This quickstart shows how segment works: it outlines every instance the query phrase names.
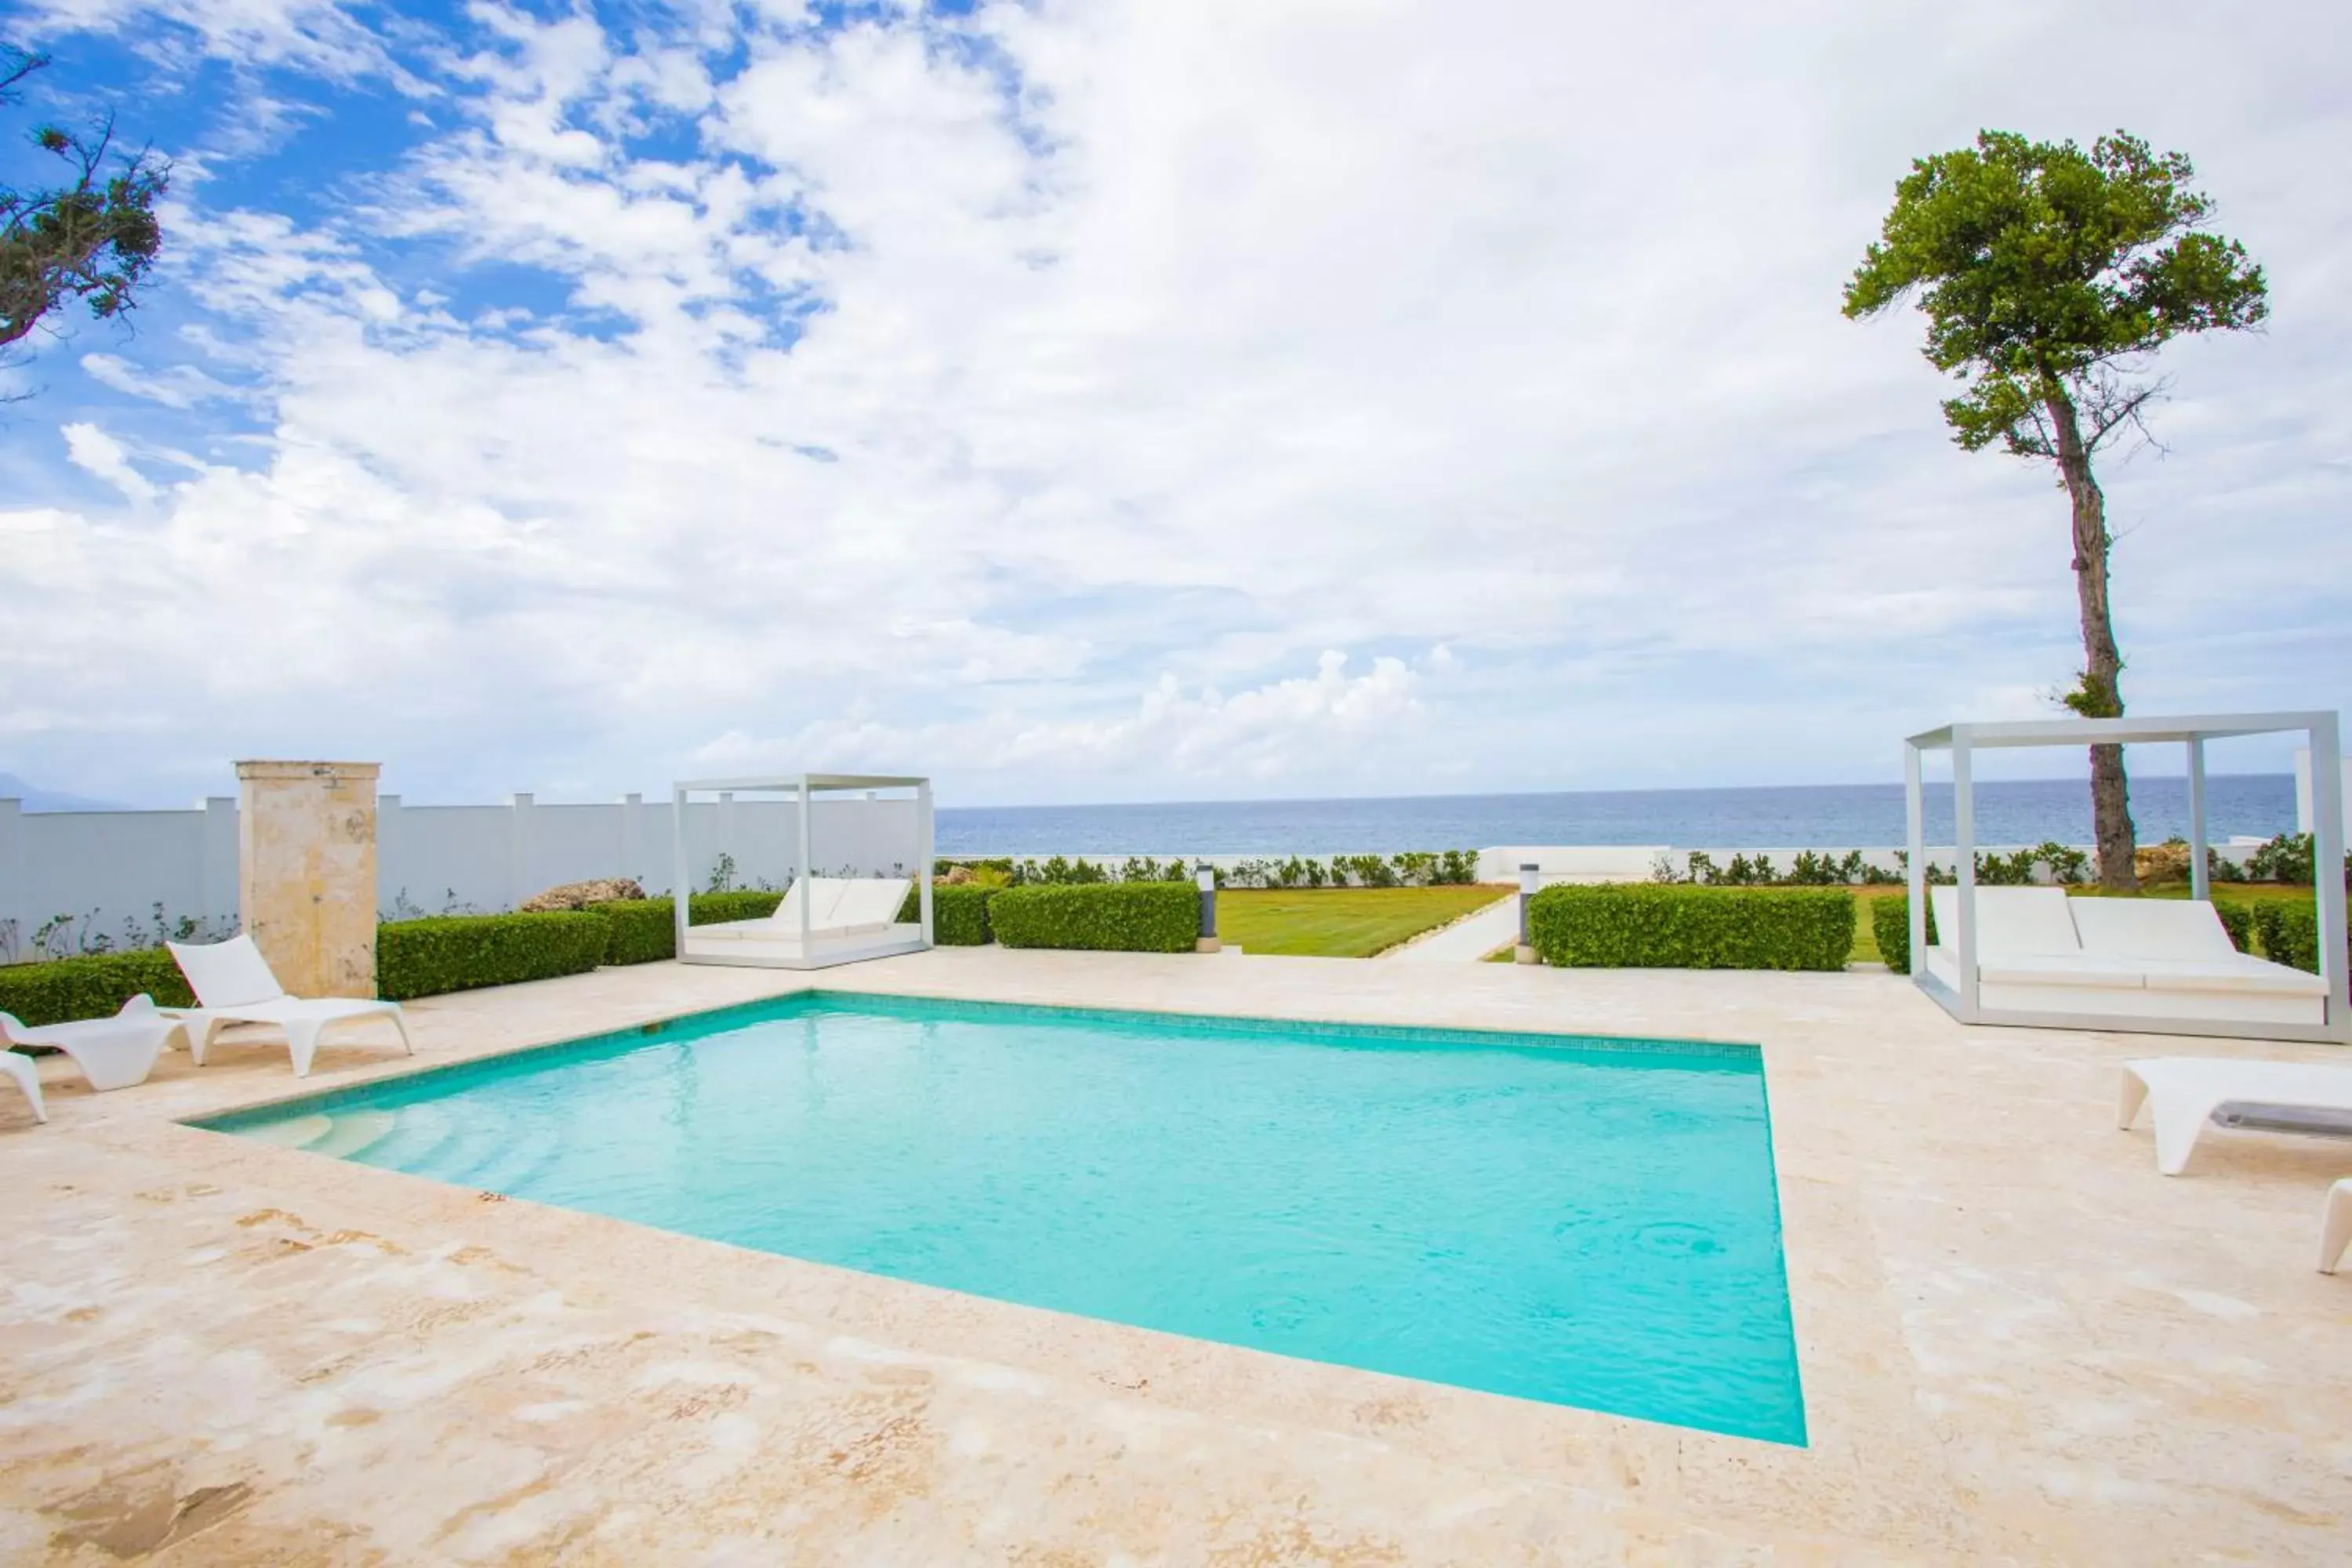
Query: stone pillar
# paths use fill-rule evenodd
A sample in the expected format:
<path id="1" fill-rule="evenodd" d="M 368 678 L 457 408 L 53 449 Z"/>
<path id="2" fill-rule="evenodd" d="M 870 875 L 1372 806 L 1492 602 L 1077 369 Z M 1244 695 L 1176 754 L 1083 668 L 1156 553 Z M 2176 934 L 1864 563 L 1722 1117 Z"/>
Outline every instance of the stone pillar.
<path id="1" fill-rule="evenodd" d="M 374 996 L 376 988 L 377 860 L 377 763 L 248 760 L 236 764 L 240 784 L 239 907 L 242 922 L 289 993 L 301 996 Z"/>

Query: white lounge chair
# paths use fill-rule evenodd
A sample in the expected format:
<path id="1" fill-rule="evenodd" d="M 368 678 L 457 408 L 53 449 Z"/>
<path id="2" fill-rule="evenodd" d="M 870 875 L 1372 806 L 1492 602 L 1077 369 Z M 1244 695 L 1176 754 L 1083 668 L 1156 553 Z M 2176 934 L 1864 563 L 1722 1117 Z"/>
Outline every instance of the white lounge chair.
<path id="1" fill-rule="evenodd" d="M 147 1079 L 163 1047 L 174 1034 L 186 1035 L 181 1019 L 157 1009 L 150 996 L 142 993 L 129 1000 L 114 1016 L 29 1027 L 6 1012 L 0 1012 L 0 1045 L 35 1046 L 57 1048 L 71 1058 L 94 1090 L 106 1091 L 134 1086 Z"/>
<path id="2" fill-rule="evenodd" d="M 2352 1177 L 2336 1181 L 2331 1188 L 2324 1211 L 2319 1271 L 2334 1275 L 2347 1249 L 2352 1247 Z"/>
<path id="3" fill-rule="evenodd" d="M 2232 1114 L 2238 1124 L 2269 1130 L 2331 1133 L 2352 1132 L 2352 1068 L 2231 1058 L 2168 1058 L 2125 1062 L 2117 1110 L 2117 1127 L 2130 1129 L 2143 1103 L 2150 1109 L 2159 1172 L 2168 1176 L 2184 1170 L 2196 1142 L 2217 1111 Z"/>
<path id="4" fill-rule="evenodd" d="M 414 1054 L 403 1011 L 396 1002 L 356 998 L 299 999 L 286 993 L 249 935 L 214 944 L 166 943 L 199 1001 L 198 1008 L 163 1010 L 186 1024 L 192 1057 L 200 1068 L 218 1029 L 235 1023 L 276 1024 L 286 1031 L 297 1078 L 308 1077 L 322 1029 L 334 1023 L 383 1017 L 394 1023 L 406 1052 Z"/>
<path id="5" fill-rule="evenodd" d="M 16 1051 L 0 1048 L 0 1074 L 10 1078 L 29 1101 L 37 1122 L 45 1123 L 47 1120 L 37 1072 L 33 1059 Z"/>
<path id="6" fill-rule="evenodd" d="M 2325 1023 L 2327 986 L 2321 977 L 2238 952 L 2210 903 L 2187 900 L 2074 898 L 2056 888 L 1979 888 L 1976 892 L 1978 973 L 1980 1005 L 1990 1009 L 2245 1025 Z M 1930 890 L 1938 937 L 1925 959 L 1930 974 L 1958 992 L 1958 890 L 1945 885 Z"/>

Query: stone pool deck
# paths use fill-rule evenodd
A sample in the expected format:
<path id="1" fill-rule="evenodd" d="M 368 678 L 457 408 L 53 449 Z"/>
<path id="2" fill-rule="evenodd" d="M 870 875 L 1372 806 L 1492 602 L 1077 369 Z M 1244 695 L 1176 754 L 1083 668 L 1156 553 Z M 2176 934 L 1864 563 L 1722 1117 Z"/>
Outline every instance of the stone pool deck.
<path id="1" fill-rule="evenodd" d="M 201 1072 L 173 1052 L 147 1086 L 97 1097 L 51 1058 L 49 1125 L 0 1091 L 0 1563 L 782 1564 L 2341 1563 L 2352 1560 L 2352 1281 L 2313 1271 L 2319 1205 L 2352 1144 L 2214 1131 L 2183 1178 L 2157 1175 L 2148 1132 L 2115 1131 L 2116 1062 L 2138 1054 L 2231 1054 L 2326 1061 L 2328 1048 L 1960 1027 L 1895 976 L 1558 972 L 1513 966 L 1017 952 L 946 950 L 814 975 L 658 964 L 412 1004 L 418 1051 L 342 1043 L 299 1086 L 281 1045 L 224 1043 Z M 1798 1450 L 1265 1355 L 763 1256 L 178 1126 L 176 1119 L 803 988 L 1336 1019 L 1757 1041 L 1764 1047 L 1811 1447 Z"/>

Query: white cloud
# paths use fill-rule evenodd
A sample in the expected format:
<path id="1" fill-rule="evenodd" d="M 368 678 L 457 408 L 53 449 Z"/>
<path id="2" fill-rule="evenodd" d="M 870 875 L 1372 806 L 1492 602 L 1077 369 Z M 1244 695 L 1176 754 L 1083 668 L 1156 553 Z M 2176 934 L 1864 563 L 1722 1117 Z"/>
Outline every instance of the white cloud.
<path id="1" fill-rule="evenodd" d="M 1376 743 L 1409 738 L 1424 715 L 1421 674 L 1397 657 L 1377 657 L 1362 675 L 1348 675 L 1349 657 L 1339 650 L 1324 650 L 1312 675 L 1283 679 L 1227 695 L 1212 685 L 1190 689 L 1172 673 L 1162 673 L 1125 712 L 1104 716 L 1038 720 L 1003 710 L 949 724 L 898 728 L 861 711 L 816 721 L 788 736 L 764 740 L 733 728 L 691 752 L 691 761 L 711 766 L 836 767 L 885 757 L 896 764 L 953 771 L 1002 790 L 1012 781 L 1031 781 L 1044 792 L 1067 795 L 1073 782 L 1097 787 L 1142 771 L 1161 780 L 1224 789 L 1234 782 L 1280 783 L 1309 764 L 1326 766 L 1362 755 Z"/>
<path id="2" fill-rule="evenodd" d="M 1977 702 L 2059 683 L 2075 662 L 2063 501 L 2024 465 L 1948 447 L 1914 320 L 1845 323 L 1837 295 L 1908 159 L 1996 123 L 2085 138 L 2120 122 L 2195 153 L 2230 226 L 2270 265 L 2278 310 L 2270 334 L 2179 351 L 2169 457 L 2109 468 L 2129 690 L 2145 706 L 2344 704 L 2352 660 L 2220 639 L 2254 616 L 2319 628 L 2347 624 L 2352 487 L 2352 195 L 2324 179 L 2352 109 L 2323 62 L 2345 57 L 2352 23 L 2316 4 L 2274 9 L 2262 33 L 2216 37 L 2190 8 L 2084 5 L 2066 28 L 2027 4 L 1608 13 L 1487 0 L 1319 13 L 1248 4 L 992 5 L 967 23 L 907 14 L 814 32 L 798 6 L 541 16 L 484 5 L 458 36 L 418 41 L 325 4 L 156 5 L 226 58 L 342 81 L 404 71 L 445 101 L 398 162 L 329 171 L 365 201 L 325 220 L 244 188 L 235 207 L 179 197 L 175 280 L 201 313 L 175 342 L 85 361 L 98 381 L 144 401 L 136 450 L 196 452 L 189 477 L 159 492 L 93 423 L 58 452 L 151 509 L 137 536 L 70 507 L 0 566 L 56 701 L 96 732 L 156 719 L 143 672 L 171 659 L 183 685 L 152 770 L 183 795 L 234 750 L 279 746 L 383 754 L 410 793 L 488 794 L 551 776 L 636 789 L 732 746 L 940 772 L 1008 799 L 1083 775 L 1100 795 L 1154 794 L 1177 775 L 1263 791 L 1370 791 L 1885 775 L 1896 736 Z M 100 794 L 130 794 L 95 743 L 60 739 L 12 770 Z M 121 26 L 133 0 L 52 0 L 48 20 Z M 131 581 L 152 609 L 95 634 L 92 607 Z M 221 421 L 251 405 L 264 420 L 257 457 L 224 447 Z M 522 295 L 472 284 L 520 268 L 556 280 Z"/>
<path id="3" fill-rule="evenodd" d="M 33 0 L 25 25 L 35 37 L 52 30 L 119 33 L 162 61 L 175 63 L 182 42 L 191 40 L 203 54 L 246 67 L 292 68 L 343 82 L 370 75 L 405 79 L 379 34 L 341 0 Z"/>
<path id="4" fill-rule="evenodd" d="M 235 400 L 240 395 L 236 389 L 215 379 L 193 364 L 181 363 L 152 371 L 113 354 L 92 353 L 81 356 L 81 368 L 99 382 L 124 394 L 183 410 L 214 400 Z"/>
<path id="5" fill-rule="evenodd" d="M 68 460 L 121 491 L 128 499 L 135 502 L 152 501 L 157 493 L 156 487 L 132 467 L 123 446 L 94 424 L 75 423 L 62 426 Z"/>

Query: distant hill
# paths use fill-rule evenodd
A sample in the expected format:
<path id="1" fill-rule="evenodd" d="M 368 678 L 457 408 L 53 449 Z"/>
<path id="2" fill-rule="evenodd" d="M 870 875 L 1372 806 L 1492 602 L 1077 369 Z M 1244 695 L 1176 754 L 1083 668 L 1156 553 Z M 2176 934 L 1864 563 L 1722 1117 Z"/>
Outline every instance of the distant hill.
<path id="1" fill-rule="evenodd" d="M 0 798 L 15 797 L 20 800 L 26 812 L 93 811 L 126 809 L 120 803 L 43 790 L 11 773 L 0 773 Z"/>

